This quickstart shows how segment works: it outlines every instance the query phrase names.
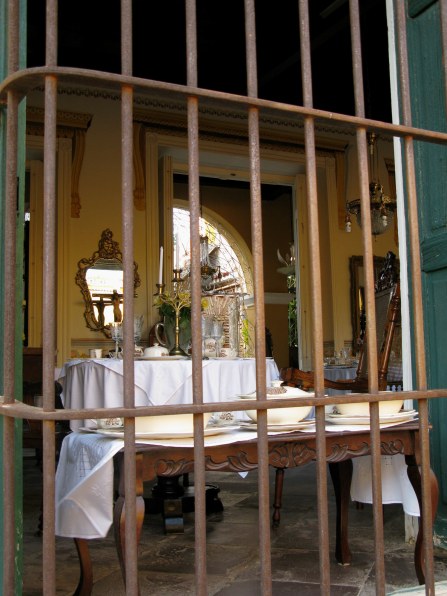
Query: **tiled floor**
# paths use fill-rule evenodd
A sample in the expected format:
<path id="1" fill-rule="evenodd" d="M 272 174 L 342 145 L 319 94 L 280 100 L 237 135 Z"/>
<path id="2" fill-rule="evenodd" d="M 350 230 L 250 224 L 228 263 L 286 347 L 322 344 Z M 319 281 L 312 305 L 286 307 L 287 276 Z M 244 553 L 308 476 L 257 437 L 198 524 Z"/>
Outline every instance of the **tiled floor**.
<path id="1" fill-rule="evenodd" d="M 219 485 L 225 511 L 207 516 L 207 531 L 208 594 L 222 596 L 260 596 L 257 513 L 257 475 L 252 472 L 244 479 L 233 473 L 209 474 L 208 481 Z M 311 464 L 304 468 L 286 471 L 281 526 L 272 531 L 272 556 L 273 594 L 280 596 L 294 595 L 307 596 L 320 594 L 316 512 L 315 466 Z M 194 595 L 194 533 L 193 514 L 185 514 L 186 531 L 182 534 L 165 535 L 159 514 L 145 517 L 139 562 L 141 595 L 172 596 Z M 331 543 L 331 596 L 375 595 L 374 570 L 374 545 L 371 507 L 367 505 L 363 510 L 350 509 L 350 542 L 353 558 L 351 566 L 341 567 L 335 562 Z M 38 524 L 41 499 L 40 473 L 34 459 L 24 458 L 24 596 L 42 595 L 41 573 L 41 538 L 34 535 Z M 413 546 L 404 542 L 404 518 L 401 505 L 387 505 L 384 509 L 387 593 L 399 588 L 417 586 L 413 563 Z M 90 548 L 94 566 L 94 596 L 119 596 L 125 594 L 112 535 L 111 531 L 105 540 L 92 541 Z M 77 584 L 79 571 L 76 551 L 72 540 L 57 538 L 57 595 L 72 594 Z M 435 550 L 436 581 L 447 580 L 447 551 Z M 335 507 L 329 480 L 330 529 L 334 528 Z"/>

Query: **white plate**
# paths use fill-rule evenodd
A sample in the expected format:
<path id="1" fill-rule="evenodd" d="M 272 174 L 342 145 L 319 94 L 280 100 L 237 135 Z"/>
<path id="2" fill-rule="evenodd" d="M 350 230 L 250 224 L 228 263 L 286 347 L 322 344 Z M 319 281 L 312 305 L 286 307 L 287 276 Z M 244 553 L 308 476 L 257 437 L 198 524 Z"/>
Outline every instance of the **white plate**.
<path id="1" fill-rule="evenodd" d="M 271 399 L 273 398 L 277 399 L 282 398 L 286 399 L 290 397 L 301 397 L 305 398 L 314 396 L 314 392 L 305 392 L 299 389 L 291 387 L 286 387 L 286 393 L 272 394 L 267 394 L 267 399 Z M 243 399 L 256 399 L 256 391 L 248 394 L 237 394 L 236 397 Z"/>
<path id="2" fill-rule="evenodd" d="M 135 433 L 135 438 L 137 439 L 154 439 L 152 440 L 193 438 L 193 433 L 185 432 L 179 432 L 163 433 L 155 432 L 150 432 L 146 433 Z M 83 427 L 79 430 L 86 432 L 92 432 L 115 438 L 124 438 L 124 431 L 121 429 L 94 429 Z M 204 437 L 221 434 L 229 433 L 235 430 L 239 430 L 239 426 L 217 426 L 204 429 Z"/>
<path id="3" fill-rule="evenodd" d="M 307 420 L 303 420 L 299 422 L 292 424 L 283 424 L 279 425 L 273 424 L 267 426 L 268 432 L 288 432 L 302 429 L 310 426 L 315 424 L 315 419 L 311 419 Z M 240 425 L 240 429 L 243 430 L 257 431 L 257 423 L 241 422 Z"/>
<path id="4" fill-rule="evenodd" d="M 327 414 L 326 419 L 329 422 L 333 424 L 348 425 L 370 425 L 370 416 L 349 416 L 338 414 Z M 407 410 L 394 414 L 380 417 L 379 420 L 381 424 L 387 424 L 397 422 L 411 421 L 417 413 L 416 410 Z"/>
<path id="5" fill-rule="evenodd" d="M 136 357 L 135 360 L 142 361 L 163 361 L 182 360 L 186 360 L 191 359 L 187 356 L 177 355 L 173 355 L 171 356 L 147 357 Z"/>
<path id="6" fill-rule="evenodd" d="M 234 360 L 240 360 L 241 358 L 237 356 L 231 357 L 221 357 L 209 356 L 208 359 L 211 360 L 216 360 L 220 361 L 227 360 L 227 361 Z"/>

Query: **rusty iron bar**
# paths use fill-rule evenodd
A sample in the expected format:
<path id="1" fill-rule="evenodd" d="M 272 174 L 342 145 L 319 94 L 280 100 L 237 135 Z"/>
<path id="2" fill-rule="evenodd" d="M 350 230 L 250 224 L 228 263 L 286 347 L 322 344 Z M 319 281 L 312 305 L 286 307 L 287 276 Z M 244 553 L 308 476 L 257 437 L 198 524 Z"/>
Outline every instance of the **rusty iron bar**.
<path id="1" fill-rule="evenodd" d="M 231 104 L 240 107 L 252 106 L 273 113 L 295 116 L 310 116 L 319 121 L 328 121 L 332 123 L 339 123 L 349 128 L 354 128 L 361 126 L 378 132 L 383 131 L 398 137 L 409 135 L 413 136 L 415 140 L 426 140 L 433 143 L 444 144 L 447 140 L 447 133 L 364 118 L 313 108 L 309 108 L 262 99 L 199 88 L 124 75 L 71 67 L 34 67 L 29 69 L 23 69 L 4 79 L 0 85 L 0 100 L 10 90 L 16 90 L 22 98 L 26 93 L 39 86 L 39 82 L 44 80 L 46 76 L 53 74 L 58 77 L 60 86 L 65 83 L 85 85 L 90 85 L 111 91 L 120 89 L 122 85 L 128 85 L 133 87 L 136 95 L 154 91 L 172 99 L 184 98 L 190 95 L 205 99 L 211 99 L 221 103 L 227 107 Z"/>
<path id="2" fill-rule="evenodd" d="M 44 118 L 43 219 L 43 275 L 42 318 L 42 346 L 43 350 L 42 379 L 43 407 L 44 411 L 54 411 L 54 367 L 56 320 L 56 299 L 55 295 L 56 265 L 56 181 L 57 164 L 56 151 L 57 135 L 56 130 L 57 116 L 57 91 L 58 83 L 57 76 L 49 74 L 45 77 L 44 92 L 45 113 Z M 42 427 L 43 455 L 43 536 L 42 540 L 43 560 L 43 592 L 50 595 L 55 594 L 56 586 L 55 511 L 55 422 L 43 422 Z M 57 63 L 57 45 L 58 41 L 57 28 L 58 19 L 57 0 L 51 0 L 47 3 L 46 18 L 45 57 L 46 67 L 55 67 Z"/>
<path id="3" fill-rule="evenodd" d="M 365 278 L 365 290 L 367 321 L 367 330 L 366 334 L 367 346 L 368 392 L 372 394 L 378 394 L 378 370 L 376 332 L 376 320 L 374 286 L 373 254 L 369 189 L 369 172 L 367 156 L 366 131 L 364 127 L 357 127 L 357 138 L 358 167 L 361 203 L 362 231 L 362 242 L 364 258 Z M 373 505 L 375 557 L 375 571 L 376 595 L 385 596 L 385 567 L 383 538 L 384 534 L 383 523 L 381 469 L 381 452 L 379 418 L 379 403 L 371 403 L 370 407 L 371 429 L 371 466 Z M 362 51 L 359 4 L 358 0 L 350 0 L 349 5 L 353 72 L 355 107 L 356 116 L 365 118 L 364 86 L 362 62 Z"/>
<path id="4" fill-rule="evenodd" d="M 304 123 L 305 154 L 306 164 L 306 188 L 309 223 L 308 239 L 310 259 L 311 315 L 312 343 L 312 359 L 315 371 L 315 395 L 319 397 L 324 395 L 323 358 L 323 344 L 321 278 L 321 259 L 319 241 L 318 197 L 317 184 L 315 134 L 315 120 L 311 117 L 306 117 Z M 316 407 L 317 495 L 319 542 L 320 594 L 330 594 L 329 522 L 328 517 L 326 448 L 325 423 L 325 406 Z M 300 44 L 303 97 L 303 105 L 307 108 L 313 108 L 311 53 L 310 48 L 310 30 L 308 4 L 307 0 L 299 0 Z"/>
<path id="5" fill-rule="evenodd" d="M 20 60 L 19 50 L 20 28 L 20 4 L 19 0 L 13 0 L 8 3 L 7 10 L 8 22 L 7 37 L 8 35 L 7 45 L 7 70 L 9 74 L 11 74 L 19 70 Z"/>
<path id="6" fill-rule="evenodd" d="M 4 286 L 4 302 L 5 306 L 3 336 L 3 387 L 5 403 L 13 403 L 15 392 L 15 337 L 16 273 L 15 269 L 16 257 L 16 216 L 17 182 L 18 122 L 18 94 L 11 90 L 7 95 L 6 134 L 5 205 L 5 239 L 3 248 L 4 252 L 4 279 L 9 281 Z M 15 559 L 16 555 L 15 538 L 15 420 L 11 418 L 3 422 L 3 539 L 4 543 L 3 554 L 3 589 L 5 594 L 14 593 L 15 587 Z M 15 54 L 18 41 L 14 36 L 10 40 L 13 44 L 9 51 Z M 18 19 L 18 12 L 16 11 L 13 18 Z M 12 27 L 15 32 L 17 27 Z M 10 64 L 15 64 L 13 59 Z"/>
<path id="7" fill-rule="evenodd" d="M 198 404 L 203 404 L 202 345 L 201 310 L 200 242 L 199 227 L 200 206 L 199 169 L 199 137 L 198 100 L 191 96 L 188 100 L 188 132 L 189 178 L 190 232 L 192 269 L 191 274 L 192 289 L 194 300 L 192 304 L 192 324 L 193 358 L 192 367 L 193 403 Z M 196 593 L 200 596 L 204 596 L 208 593 L 206 569 L 206 506 L 205 473 L 204 428 L 202 414 L 196 414 L 194 418 L 194 459 L 195 511 L 195 539 Z"/>
<path id="8" fill-rule="evenodd" d="M 261 202 L 261 172 L 260 147 L 259 110 L 251 105 L 248 109 L 248 133 L 250 184 L 250 202 L 253 266 L 255 329 L 256 380 L 257 399 L 266 399 L 266 364 L 263 253 L 262 207 Z M 260 543 L 259 550 L 261 573 L 261 592 L 263 596 L 272 596 L 271 549 L 269 486 L 269 460 L 267 430 L 267 410 L 260 410 L 258 414 L 258 477 L 259 539 Z M 255 9 L 254 0 L 244 0 L 247 83 L 247 96 L 255 98 L 258 94 L 256 40 Z"/>
<path id="9" fill-rule="evenodd" d="M 123 404 L 132 411 L 135 407 L 134 370 L 133 354 L 134 348 L 134 279 L 133 275 L 134 255 L 133 178 L 133 111 L 134 91 L 132 87 L 123 83 L 121 90 L 121 127 L 122 221 L 123 251 L 123 299 L 126 306 L 126 315 L 123 319 Z M 125 515 L 127 520 L 134 520 L 137 516 L 135 495 L 136 491 L 136 474 L 135 419 L 131 417 L 125 420 L 124 435 L 124 490 L 126 498 Z M 126 594 L 137 596 L 139 593 L 137 532 L 135 523 L 125 523 L 125 534 Z M 123 75 L 132 76 L 132 0 L 121 0 L 121 69 Z"/>
<path id="10" fill-rule="evenodd" d="M 110 417 L 126 417 L 135 418 L 143 416 L 156 416 L 162 414 L 220 412 L 224 409 L 228 411 L 246 411 L 246 404 L 241 404 L 241 400 L 233 402 L 217 403 L 206 402 L 202 405 L 191 404 L 174 404 L 162 406 L 140 406 L 136 409 L 122 407 L 110 408 L 94 408 L 82 410 L 68 409 L 45 412 L 42 408 L 26 405 L 18 401 L 10 405 L 0 404 L 0 415 L 6 418 L 11 417 L 35 420 L 83 420 Z M 396 397 L 392 395 L 379 393 L 375 395 L 363 393 L 359 394 L 352 393 L 348 396 L 344 395 L 334 396 L 300 398 L 300 404 L 316 406 L 323 405 L 335 405 L 341 403 L 346 403 L 347 399 L 353 402 L 363 402 L 394 401 Z M 399 397 L 405 400 L 447 398 L 447 389 L 432 389 L 424 391 L 406 391 L 399 392 Z M 293 398 L 287 399 L 275 399 L 275 407 L 280 408 L 294 406 Z M 250 409 L 264 409 L 270 405 L 270 400 L 260 400 L 253 403 Z"/>
<path id="11" fill-rule="evenodd" d="M 43 282 L 42 317 L 42 335 L 43 369 L 42 374 L 43 392 L 43 410 L 48 411 L 54 410 L 54 370 L 55 340 L 55 307 L 56 253 L 56 143 L 57 79 L 51 76 L 46 79 L 45 86 L 44 146 L 43 195 Z M 43 437 L 43 477 L 45 481 L 43 491 L 43 551 L 44 555 L 43 576 L 43 590 L 46 595 L 55 593 L 55 490 L 55 453 L 54 448 L 55 426 L 54 422 L 45 422 L 42 427 Z"/>
<path id="12" fill-rule="evenodd" d="M 427 380 L 425 355 L 420 247 L 415 161 L 414 152 L 414 139 L 409 134 L 404 141 L 404 150 L 406 171 L 409 239 L 411 258 L 414 334 L 415 353 L 416 389 L 423 392 L 427 389 Z M 431 490 L 430 477 L 430 455 L 429 432 L 428 401 L 420 398 L 419 403 L 420 448 L 422 489 L 422 514 L 424 518 L 423 551 L 424 555 L 426 594 L 431 595 L 435 594 L 434 583 L 433 537 Z M 406 27 L 406 16 L 405 7 L 397 2 L 396 11 L 396 19 L 398 46 L 399 81 L 401 89 L 402 117 L 404 125 L 412 124 L 410 84 Z"/>
<path id="13" fill-rule="evenodd" d="M 200 243 L 200 187 L 199 130 L 199 106 L 197 97 L 192 95 L 187 97 L 188 145 L 188 185 L 190 220 L 191 272 L 191 287 L 192 295 L 191 314 L 192 336 L 192 383 L 194 404 L 203 404 L 202 349 L 201 304 Z M 206 596 L 208 592 L 206 564 L 206 507 L 204 434 L 203 415 L 197 413 L 194 417 L 194 490 L 195 530 L 195 583 L 197 596 Z M 195 0 L 186 0 L 187 80 L 188 86 L 196 87 L 198 78 L 196 4 Z"/>
<path id="14" fill-rule="evenodd" d="M 123 260 L 124 302 L 126 306 L 126 315 L 123 320 L 123 402 L 127 408 L 135 409 L 134 363 L 133 359 L 134 343 L 134 290 L 133 267 L 134 260 L 133 239 L 134 228 L 133 221 L 133 208 L 132 165 L 133 155 L 132 148 L 133 106 L 133 89 L 123 86 L 122 93 L 121 118 L 122 134 L 122 206 Z M 133 496 L 126 499 L 125 513 L 127 520 L 136 520 L 136 501 L 134 497 L 136 493 L 135 426 L 134 417 L 125 419 L 124 437 L 125 441 L 124 461 L 125 471 L 125 496 Z M 126 594 L 135 596 L 139 593 L 138 582 L 137 536 L 135 523 L 126 523 L 125 533 L 126 549 L 125 557 L 126 563 Z"/>

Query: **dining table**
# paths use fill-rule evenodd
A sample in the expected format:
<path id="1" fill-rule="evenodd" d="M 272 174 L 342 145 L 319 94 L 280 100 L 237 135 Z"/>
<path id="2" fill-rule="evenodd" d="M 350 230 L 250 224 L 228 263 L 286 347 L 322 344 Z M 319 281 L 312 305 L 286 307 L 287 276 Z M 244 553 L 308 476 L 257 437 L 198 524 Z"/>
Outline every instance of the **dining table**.
<path id="1" fill-rule="evenodd" d="M 58 372 L 58 380 L 62 387 L 62 401 L 65 408 L 78 409 L 123 407 L 123 360 L 116 358 L 87 358 L 68 360 Z M 182 404 L 193 403 L 192 370 L 192 362 L 191 358 L 161 357 L 134 359 L 135 406 Z M 202 360 L 203 396 L 204 402 L 213 403 L 222 402 L 236 395 L 250 393 L 256 390 L 256 366 L 254 358 L 236 358 L 208 358 Z M 273 358 L 266 358 L 266 387 L 279 377 L 279 370 Z M 70 425 L 72 431 L 78 431 L 81 427 L 96 428 L 96 421 L 88 420 L 73 420 Z"/>
<path id="2" fill-rule="evenodd" d="M 86 538 L 105 537 L 112 523 L 113 456 L 124 446 L 116 434 L 114 440 L 94 432 L 97 425 L 95 420 L 84 419 L 71 421 L 71 428 L 74 432 L 67 440 L 60 456 L 57 472 L 58 495 L 57 500 L 57 534 L 61 536 L 75 536 L 70 527 L 71 519 L 76 519 L 76 532 Z M 123 404 L 123 360 L 110 358 L 68 360 L 57 374 L 63 389 L 62 398 L 64 406 L 71 409 L 118 407 Z M 192 403 L 192 361 L 188 359 L 147 358 L 135 361 L 135 406 Z M 204 402 L 224 402 L 252 392 L 256 389 L 256 367 L 254 358 L 211 358 L 202 361 Z M 419 516 L 418 500 L 407 478 L 407 466 L 403 455 L 397 454 L 393 456 L 382 455 L 382 490 L 384 503 L 402 503 L 405 513 L 412 516 Z M 249 440 L 249 435 L 243 430 L 239 431 L 236 425 L 249 421 L 244 411 L 214 413 L 209 424 L 226 426 L 220 434 L 205 437 L 208 444 Z M 371 467 L 368 454 L 354 458 L 351 492 L 352 501 L 372 503 Z M 279 378 L 279 370 L 273 358 L 266 358 L 266 386 Z M 327 424 L 327 432 L 356 430 L 356 427 Z M 149 443 L 157 445 L 172 445 L 176 437 L 164 437 L 161 442 L 150 437 Z M 192 439 L 184 439 L 178 446 L 191 445 Z M 70 514 L 73 507 L 77 510 L 74 518 Z M 101 495 L 96 489 L 101 485 Z M 93 507 L 94 515 L 88 513 Z"/>
<path id="3" fill-rule="evenodd" d="M 56 535 L 74 538 L 80 560 L 81 578 L 77 593 L 90 594 L 92 573 L 88 545 L 89 539 L 104 537 L 113 523 L 117 550 L 124 577 L 125 573 L 125 495 L 123 491 L 124 457 L 124 441 L 123 436 L 86 429 L 69 435 L 64 440 L 56 476 Z M 326 454 L 336 495 L 337 511 L 335 556 L 341 564 L 349 564 L 351 560 L 347 529 L 348 509 L 352 470 L 352 461 L 371 452 L 370 425 L 343 426 L 326 423 Z M 152 481 L 160 474 L 168 477 L 191 472 L 194 467 L 194 436 L 175 439 L 150 439 L 136 438 L 135 455 L 137 463 L 137 536 L 140 535 L 144 513 L 143 482 Z M 258 441 L 256 428 L 229 428 L 224 425 L 205 437 L 205 469 L 213 471 L 251 472 L 258 466 Z M 418 509 L 421 502 L 421 490 L 419 466 L 419 423 L 415 419 L 401 423 L 381 424 L 381 452 L 404 458 L 408 466 L 408 474 L 402 480 L 404 493 L 412 492 Z M 304 465 L 316 458 L 316 424 L 286 432 L 268 431 L 269 464 L 275 468 L 285 468 Z M 415 568 L 420 582 L 424 577 L 421 542 L 423 523 L 422 517 L 415 549 Z M 432 475 L 432 503 L 436 512 L 437 480 Z M 114 491 L 118 486 L 118 498 L 114 503 Z"/>
<path id="4" fill-rule="evenodd" d="M 64 407 L 72 409 L 111 408 L 123 406 L 123 360 L 119 358 L 80 358 L 67 361 L 58 372 L 58 380 L 62 387 L 61 397 Z M 179 356 L 169 357 L 136 357 L 134 361 L 134 396 L 135 406 L 193 404 L 192 358 Z M 248 394 L 256 390 L 256 362 L 254 358 L 231 357 L 207 357 L 202 359 L 203 399 L 204 403 L 224 402 L 239 394 Z M 188 484 L 188 476 L 179 476 L 172 478 L 160 477 L 157 484 L 152 488 L 152 497 L 147 499 L 147 509 L 153 513 L 162 512 L 166 532 L 177 532 L 183 530 L 183 511 L 194 511 L 194 486 Z M 220 511 L 223 506 L 218 496 L 220 489 L 216 484 L 206 484 L 206 500 L 209 511 Z M 97 428 L 97 419 L 70 420 L 70 429 L 75 432 Z M 266 362 L 266 386 L 270 386 L 274 380 L 279 379 L 279 370 L 273 358 L 267 357 Z M 244 411 L 236 412 L 213 413 L 213 420 L 223 418 L 226 423 L 249 418 Z M 185 495 L 179 510 L 169 509 L 170 497 L 179 494 Z"/>

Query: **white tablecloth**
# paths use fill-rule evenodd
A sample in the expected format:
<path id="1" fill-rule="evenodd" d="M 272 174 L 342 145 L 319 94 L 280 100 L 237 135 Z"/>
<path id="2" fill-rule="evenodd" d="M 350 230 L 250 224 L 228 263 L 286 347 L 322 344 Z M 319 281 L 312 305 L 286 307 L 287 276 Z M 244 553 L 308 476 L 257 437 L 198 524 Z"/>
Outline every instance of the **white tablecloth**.
<path id="1" fill-rule="evenodd" d="M 113 457 L 124 445 L 124 440 L 111 438 L 94 432 L 90 433 L 76 432 L 69 435 L 63 440 L 56 476 L 56 534 L 60 536 L 92 539 L 106 536 L 113 522 Z M 255 433 L 242 430 L 206 437 L 205 444 L 210 446 L 254 439 Z M 165 445 L 182 447 L 193 446 L 193 438 L 158 440 L 147 440 L 137 439 L 139 444 Z"/>
<path id="2" fill-rule="evenodd" d="M 324 368 L 324 377 L 332 381 L 354 379 L 357 371 L 357 366 L 352 367 L 342 366 L 329 366 Z M 325 391 L 328 395 L 336 395 L 346 393 L 351 393 L 348 391 L 341 391 L 330 388 L 326 388 Z"/>
<path id="3" fill-rule="evenodd" d="M 113 456 L 124 446 L 124 441 L 95 433 L 84 433 L 80 432 L 68 435 L 63 442 L 56 475 L 56 534 L 60 536 L 92 539 L 106 536 L 112 524 L 113 516 Z M 406 474 L 406 467 L 403 455 L 382 456 L 382 481 L 383 503 L 402 503 L 405 512 L 411 515 L 419 516 L 419 509 L 416 496 Z M 354 469 L 351 491 L 351 500 L 367 503 L 372 503 L 370 456 L 353 458 Z M 256 433 L 245 430 L 235 430 L 230 433 L 206 437 L 205 441 L 206 445 L 217 445 L 253 439 Z M 193 446 L 193 438 L 164 440 L 144 440 L 138 439 L 137 443 L 176 446 Z M 344 427 L 327 424 L 326 431 L 355 430 L 359 427 Z M 311 425 L 301 432 L 315 432 L 315 426 Z"/>
<path id="4" fill-rule="evenodd" d="M 86 359 L 69 361 L 61 369 L 59 380 L 63 388 L 62 398 L 64 407 L 76 409 L 106 407 L 118 407 L 123 405 L 123 360 L 105 359 Z M 192 360 L 140 360 L 135 362 L 135 406 L 141 406 L 192 403 Z M 239 394 L 252 393 L 256 388 L 256 378 L 255 359 L 221 359 L 202 360 L 203 372 L 203 390 L 204 402 L 213 403 L 222 402 Z M 279 378 L 278 368 L 273 359 L 266 359 L 266 379 L 268 387 L 271 381 Z M 94 426 L 94 422 L 84 421 L 72 421 L 71 427 L 75 432 L 82 426 Z"/>
<path id="5" fill-rule="evenodd" d="M 123 447 L 123 441 L 96 434 L 72 433 L 63 443 L 56 478 L 56 533 L 61 536 L 91 538 L 102 537 L 106 535 L 112 523 L 113 493 L 113 455 Z M 117 407 L 122 405 L 123 361 L 110 359 L 85 359 L 70 361 L 61 368 L 59 379 L 63 387 L 63 397 L 65 408 Z M 192 364 L 190 360 L 158 361 L 135 361 L 135 402 L 137 406 L 183 403 L 192 403 Z M 252 393 L 256 388 L 255 359 L 219 359 L 203 361 L 204 402 L 224 402 L 238 394 Z M 414 492 L 406 476 L 406 466 L 402 456 L 394 456 L 389 458 L 382 457 L 383 492 L 383 502 L 403 502 L 406 513 L 419 516 L 419 510 Z M 370 462 L 368 457 L 354 459 L 354 474 L 351 491 L 352 499 L 361 502 L 371 502 L 371 483 Z M 220 444 L 253 438 L 253 434 L 246 431 L 236 431 L 231 434 L 206 437 L 207 444 Z M 267 359 L 267 385 L 279 376 L 278 369 L 273 359 Z M 153 444 L 192 445 L 192 438 L 180 441 L 146 441 Z M 73 431 L 83 426 L 89 426 L 87 420 L 72 422 Z M 339 431 L 350 429 L 328 425 L 327 430 Z"/>

